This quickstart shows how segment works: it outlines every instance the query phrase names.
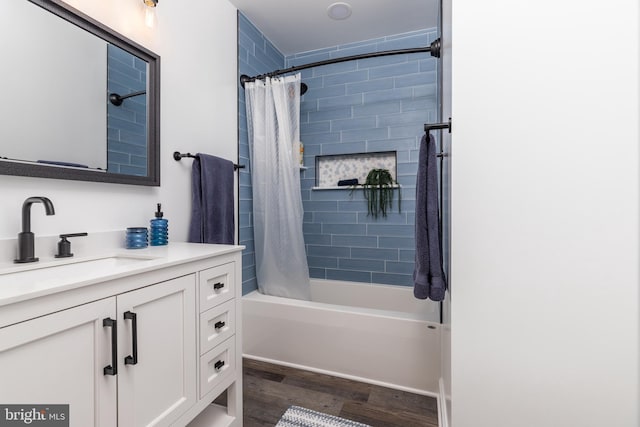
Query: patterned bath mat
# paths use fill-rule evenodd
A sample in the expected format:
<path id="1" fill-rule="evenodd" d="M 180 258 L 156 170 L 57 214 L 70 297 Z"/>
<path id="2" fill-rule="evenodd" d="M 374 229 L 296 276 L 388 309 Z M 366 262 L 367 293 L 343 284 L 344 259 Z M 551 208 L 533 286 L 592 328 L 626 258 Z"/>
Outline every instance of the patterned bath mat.
<path id="1" fill-rule="evenodd" d="M 283 415 L 276 426 L 277 427 L 371 427 L 371 426 L 357 422 L 334 416 L 315 411 L 301 407 L 291 405 Z"/>

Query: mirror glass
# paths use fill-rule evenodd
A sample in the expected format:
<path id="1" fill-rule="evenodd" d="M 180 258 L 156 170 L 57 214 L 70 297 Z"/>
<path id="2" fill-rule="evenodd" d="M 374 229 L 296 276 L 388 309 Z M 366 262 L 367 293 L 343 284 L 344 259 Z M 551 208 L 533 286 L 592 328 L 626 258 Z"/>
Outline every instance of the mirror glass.
<path id="1" fill-rule="evenodd" d="M 151 52 L 85 16 L 61 2 L 46 0 L 5 0 L 0 3 L 0 36 L 3 41 L 0 51 L 5 65 L 3 73 L 5 84 L 0 113 L 5 120 L 0 128 L 0 173 L 20 175 L 147 185 L 159 185 L 158 132 L 158 83 L 159 57 Z"/>

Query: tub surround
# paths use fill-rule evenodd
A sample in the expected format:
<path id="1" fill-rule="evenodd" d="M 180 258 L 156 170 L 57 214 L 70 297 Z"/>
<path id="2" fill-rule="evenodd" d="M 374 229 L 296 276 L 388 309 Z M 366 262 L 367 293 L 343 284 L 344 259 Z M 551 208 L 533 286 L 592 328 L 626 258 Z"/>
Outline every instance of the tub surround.
<path id="1" fill-rule="evenodd" d="M 437 122 L 437 59 L 420 55 L 389 57 L 347 62 L 308 69 L 302 72 L 303 81 L 309 85 L 309 90 L 302 98 L 300 124 L 301 140 L 305 145 L 304 163 L 308 168 L 301 171 L 301 189 L 305 213 L 303 226 L 310 274 L 313 278 L 411 286 L 415 252 L 414 232 L 415 190 L 418 146 L 425 122 Z M 376 220 L 367 215 L 367 206 L 361 191 L 351 195 L 342 188 L 316 192 L 316 156 L 379 152 L 388 150 L 397 151 L 397 177 L 402 189 L 402 212 L 393 211 L 384 220 Z M 285 57 L 240 13 L 239 18 L 239 74 L 256 75 L 284 68 L 342 56 L 427 45 L 437 37 L 436 29 L 428 29 L 326 48 Z M 240 174 L 240 243 L 245 244 L 243 281 L 245 294 L 256 289 L 250 168 Z M 243 90 L 239 85 L 240 162 L 249 158 Z M 444 240 L 444 257 L 448 256 L 448 241 Z"/>
<path id="2" fill-rule="evenodd" d="M 242 246 L 180 243 L 137 250 L 127 250 L 123 248 L 124 232 L 90 233 L 85 242 L 74 249 L 75 258 L 54 259 L 56 235 L 38 239 L 47 250 L 40 249 L 41 261 L 25 265 L 14 264 L 11 257 L 4 258 L 0 265 L 0 363 L 7 368 L 0 376 L 0 380 L 11 393 L 0 393 L 0 400 L 6 403 L 43 402 L 69 404 L 76 423 L 84 425 L 186 425 L 193 421 L 216 427 L 235 425 L 242 412 L 240 295 L 241 255 Z M 226 389 L 229 398 L 227 408 L 209 404 Z M 14 239 L 0 241 L 0 254 L 9 254 L 16 244 Z"/>
<path id="3" fill-rule="evenodd" d="M 253 199 L 251 179 L 251 165 L 249 157 L 249 148 L 244 87 L 243 89 L 237 79 L 238 99 L 238 154 L 239 162 L 248 166 L 239 172 L 239 243 L 246 246 L 243 256 L 243 295 L 258 288 L 255 261 L 255 249 L 253 231 L 253 212 L 252 207 Z M 277 69 L 282 69 L 285 65 L 285 57 L 277 49 L 242 13 L 238 13 L 238 74 L 257 75 Z"/>
<path id="4" fill-rule="evenodd" d="M 305 148 L 304 164 L 310 167 L 301 174 L 304 211 L 304 232 L 311 278 L 407 286 L 412 286 L 415 252 L 415 193 L 418 147 L 425 123 L 438 121 L 437 94 L 438 87 L 437 60 L 424 53 L 373 58 L 317 67 L 302 71 L 303 80 L 310 86 L 302 101 L 300 131 Z M 319 156 L 396 151 L 395 177 L 401 186 L 402 208 L 398 213 L 398 191 L 394 191 L 393 208 L 385 218 L 374 218 L 367 213 L 367 204 L 362 192 L 338 190 L 315 191 L 317 172 L 315 158 Z M 286 57 L 286 67 L 357 54 L 427 46 L 437 37 L 437 29 L 427 29 L 302 53 Z"/>

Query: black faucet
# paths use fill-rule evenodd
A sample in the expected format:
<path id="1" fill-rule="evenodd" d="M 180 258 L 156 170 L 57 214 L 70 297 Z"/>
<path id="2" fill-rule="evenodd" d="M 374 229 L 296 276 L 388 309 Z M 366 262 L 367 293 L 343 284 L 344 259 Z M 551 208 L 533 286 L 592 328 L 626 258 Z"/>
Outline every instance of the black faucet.
<path id="1" fill-rule="evenodd" d="M 51 201 L 45 197 L 29 197 L 24 202 L 22 208 L 22 231 L 18 235 L 18 259 L 13 260 L 16 263 L 26 263 L 38 261 L 38 258 L 34 256 L 34 235 L 31 231 L 31 217 L 30 212 L 32 203 L 43 203 L 46 211 L 46 215 L 54 215 L 55 213 L 54 207 Z"/>

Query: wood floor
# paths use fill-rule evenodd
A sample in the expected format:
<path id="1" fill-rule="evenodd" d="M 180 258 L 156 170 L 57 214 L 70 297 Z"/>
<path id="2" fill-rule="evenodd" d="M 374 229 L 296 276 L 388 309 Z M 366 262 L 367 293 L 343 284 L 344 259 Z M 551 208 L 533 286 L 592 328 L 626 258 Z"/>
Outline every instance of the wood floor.
<path id="1" fill-rule="evenodd" d="M 410 393 L 330 376 L 247 359 L 244 359 L 243 373 L 244 389 L 244 427 L 273 427 L 289 406 L 295 405 L 360 422 L 376 427 L 438 427 L 437 403 L 435 398 Z"/>

